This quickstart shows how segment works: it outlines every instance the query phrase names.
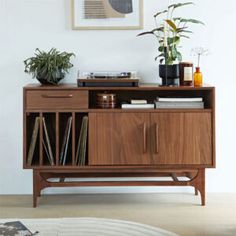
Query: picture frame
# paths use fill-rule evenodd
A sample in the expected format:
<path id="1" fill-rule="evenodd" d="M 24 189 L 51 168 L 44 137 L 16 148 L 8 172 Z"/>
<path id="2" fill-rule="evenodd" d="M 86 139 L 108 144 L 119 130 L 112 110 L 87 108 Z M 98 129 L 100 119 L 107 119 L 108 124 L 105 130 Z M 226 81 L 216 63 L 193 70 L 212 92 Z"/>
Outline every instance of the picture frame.
<path id="1" fill-rule="evenodd" d="M 71 11 L 72 29 L 75 30 L 138 30 L 143 29 L 143 0 L 71 0 Z"/>

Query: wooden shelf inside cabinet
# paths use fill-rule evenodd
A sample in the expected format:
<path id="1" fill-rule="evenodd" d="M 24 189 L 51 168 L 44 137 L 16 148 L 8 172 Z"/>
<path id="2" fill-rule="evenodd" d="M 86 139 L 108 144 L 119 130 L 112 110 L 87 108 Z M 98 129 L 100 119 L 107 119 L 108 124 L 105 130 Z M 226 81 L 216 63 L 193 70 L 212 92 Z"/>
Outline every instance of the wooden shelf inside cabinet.
<path id="1" fill-rule="evenodd" d="M 123 109 L 119 108 L 115 109 L 99 109 L 93 108 L 89 110 L 89 112 L 94 113 L 130 113 L 164 113 L 168 112 L 172 113 L 174 112 L 181 113 L 208 113 L 214 111 L 211 109 Z"/>
<path id="2" fill-rule="evenodd" d="M 24 88 L 24 169 L 33 169 L 33 205 L 37 206 L 37 199 L 42 189 L 47 187 L 92 186 L 192 186 L 201 193 L 202 205 L 205 205 L 205 168 L 215 168 L 215 88 L 207 85 L 200 87 L 164 87 L 148 84 L 137 87 L 99 87 L 79 88 L 75 85 L 65 84 L 67 85 L 51 86 L 29 85 Z M 158 97 L 177 97 L 190 98 L 202 97 L 205 104 L 205 109 L 96 109 L 96 94 L 107 92 L 116 93 L 118 104 L 133 99 L 146 100 L 151 103 Z M 174 181 L 123 181 L 117 180 L 108 182 L 104 181 L 64 182 L 65 178 L 95 178 L 97 177 L 170 177 Z M 179 177 L 187 177 L 188 181 L 180 181 Z M 58 182 L 50 182 L 50 178 L 58 178 Z"/>

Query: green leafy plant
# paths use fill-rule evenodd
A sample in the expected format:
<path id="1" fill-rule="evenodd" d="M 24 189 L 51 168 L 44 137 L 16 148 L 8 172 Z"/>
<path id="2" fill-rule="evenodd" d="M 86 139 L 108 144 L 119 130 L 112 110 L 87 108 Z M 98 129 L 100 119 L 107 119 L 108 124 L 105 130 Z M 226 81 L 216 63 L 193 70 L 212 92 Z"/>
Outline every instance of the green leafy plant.
<path id="1" fill-rule="evenodd" d="M 159 43 L 159 49 L 158 47 L 159 55 L 155 59 L 156 61 L 159 57 L 161 65 L 165 59 L 164 43 L 165 37 L 165 29 L 167 32 L 167 59 L 166 64 L 171 65 L 177 60 L 182 62 L 182 55 L 179 49 L 180 42 L 182 38 L 190 39 L 190 34 L 194 33 L 189 29 L 189 24 L 200 24 L 204 25 L 204 23 L 198 20 L 194 19 L 188 19 L 180 17 L 174 16 L 176 9 L 186 6 L 195 4 L 192 2 L 186 2 L 184 3 L 179 3 L 170 5 L 164 10 L 156 13 L 154 16 L 156 26 L 153 30 L 141 33 L 137 36 L 150 35 L 154 35 Z M 159 21 L 158 19 L 162 17 Z"/>
<path id="2" fill-rule="evenodd" d="M 35 56 L 29 58 L 24 61 L 25 68 L 25 72 L 33 75 L 33 78 L 37 78 L 41 83 L 52 84 L 58 84 L 59 81 L 65 77 L 65 74 L 69 72 L 69 69 L 73 67 L 73 64 L 71 64 L 70 60 L 72 56 L 76 55 L 72 53 L 63 52 L 59 52 L 57 49 L 53 48 L 48 52 L 42 51 L 41 50 L 37 48 L 35 52 Z"/>

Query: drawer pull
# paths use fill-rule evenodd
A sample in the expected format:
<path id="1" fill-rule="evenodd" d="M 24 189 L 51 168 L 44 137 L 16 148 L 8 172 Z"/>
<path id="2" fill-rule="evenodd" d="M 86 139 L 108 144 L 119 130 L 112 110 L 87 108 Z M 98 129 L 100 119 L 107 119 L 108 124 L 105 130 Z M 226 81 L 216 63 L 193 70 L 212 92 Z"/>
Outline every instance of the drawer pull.
<path id="1" fill-rule="evenodd" d="M 43 94 L 42 97 L 45 98 L 50 98 L 48 99 L 53 98 L 73 98 L 73 95 L 72 94 L 66 95 L 51 95 Z"/>
<path id="2" fill-rule="evenodd" d="M 147 131 L 146 127 L 146 123 L 144 123 L 143 126 L 143 152 L 144 154 L 147 153 L 147 132 L 145 131 Z"/>
<path id="3" fill-rule="evenodd" d="M 155 128 L 156 138 L 156 154 L 160 153 L 159 152 L 159 129 L 158 124 L 155 124 Z"/>

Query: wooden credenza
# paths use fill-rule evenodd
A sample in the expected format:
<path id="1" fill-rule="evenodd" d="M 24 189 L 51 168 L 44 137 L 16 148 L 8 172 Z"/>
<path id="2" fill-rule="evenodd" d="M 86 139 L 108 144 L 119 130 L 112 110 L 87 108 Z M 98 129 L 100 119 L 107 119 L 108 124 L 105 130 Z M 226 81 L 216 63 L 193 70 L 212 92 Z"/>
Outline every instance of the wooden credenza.
<path id="1" fill-rule="evenodd" d="M 42 189 L 50 187 L 101 186 L 191 186 L 195 188 L 195 194 L 201 193 L 202 205 L 205 205 L 205 168 L 215 168 L 215 88 L 210 86 L 196 87 L 160 87 L 153 85 L 142 85 L 130 88 L 122 87 L 116 88 L 110 87 L 98 88 L 100 87 L 79 88 L 75 85 L 62 85 L 53 87 L 49 86 L 29 85 L 24 88 L 24 169 L 33 169 L 33 206 L 37 207 L 37 201 Z M 167 109 L 129 110 L 117 108 L 113 109 L 96 109 L 96 94 L 107 91 L 117 94 L 118 103 L 132 99 L 145 99 L 153 102 L 157 96 L 166 97 L 204 97 L 205 109 Z M 86 160 L 84 167 L 76 164 L 76 152 L 83 116 L 88 116 L 88 134 Z M 64 164 L 60 164 L 60 154 L 62 146 L 64 133 L 68 117 L 72 117 L 72 123 L 67 158 Z M 53 155 L 55 159 L 55 165 L 51 165 L 45 152 L 44 144 L 45 134 L 43 126 L 43 120 L 46 122 Z M 36 117 L 39 117 L 39 130 L 31 165 L 27 161 Z M 123 181 L 121 177 L 169 177 L 166 181 L 155 178 L 151 181 L 146 179 Z M 96 181 L 96 177 L 114 177 L 114 181 Z M 67 178 L 91 178 L 91 181 L 67 181 Z"/>

